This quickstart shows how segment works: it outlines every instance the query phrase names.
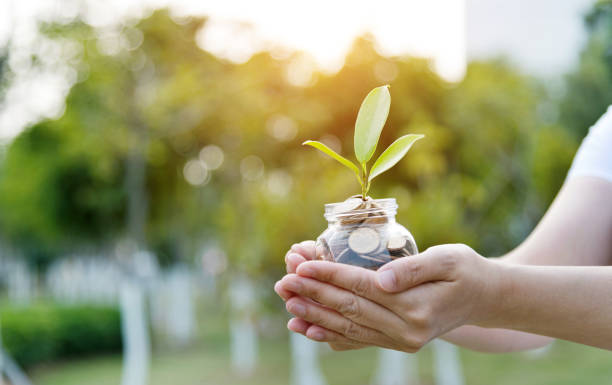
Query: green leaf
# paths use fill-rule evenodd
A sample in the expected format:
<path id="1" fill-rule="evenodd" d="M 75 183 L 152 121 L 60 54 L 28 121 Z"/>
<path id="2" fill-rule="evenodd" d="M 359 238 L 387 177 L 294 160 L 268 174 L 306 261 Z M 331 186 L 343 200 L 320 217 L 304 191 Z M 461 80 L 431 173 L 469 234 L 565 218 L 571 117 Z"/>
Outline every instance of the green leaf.
<path id="1" fill-rule="evenodd" d="M 424 137 L 424 135 L 414 134 L 409 134 L 399 138 L 390 145 L 377 159 L 371 169 L 368 179 L 368 185 L 372 179 L 391 168 L 404 157 L 414 142 Z"/>
<path id="2" fill-rule="evenodd" d="M 354 172 L 361 186 L 363 183 L 361 179 L 359 168 L 351 161 L 343 157 L 328 147 L 324 144 L 320 142 L 308 140 L 301 144 L 311 146 L 321 151 L 339 162 L 350 169 Z"/>
<path id="3" fill-rule="evenodd" d="M 363 164 L 370 160 L 375 151 L 382 130 L 387 118 L 390 106 L 390 94 L 387 85 L 373 89 L 363 101 L 357 116 L 355 127 L 354 142 L 355 155 L 358 161 Z"/>

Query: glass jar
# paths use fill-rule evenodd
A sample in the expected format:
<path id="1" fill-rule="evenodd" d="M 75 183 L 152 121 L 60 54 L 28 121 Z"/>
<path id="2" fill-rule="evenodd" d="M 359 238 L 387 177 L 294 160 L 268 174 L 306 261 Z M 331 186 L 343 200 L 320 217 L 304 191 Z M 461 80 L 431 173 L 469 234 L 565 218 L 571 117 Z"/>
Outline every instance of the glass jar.
<path id="1" fill-rule="evenodd" d="M 413 255 L 418 253 L 417 245 L 411 233 L 394 219 L 398 208 L 396 200 L 392 198 L 382 199 L 374 199 L 368 198 L 364 201 L 360 195 L 351 197 L 343 202 L 326 204 L 324 215 L 328 222 L 328 227 L 316 240 L 316 255 L 318 259 L 348 264 L 376 270 L 386 263 L 398 258 Z"/>

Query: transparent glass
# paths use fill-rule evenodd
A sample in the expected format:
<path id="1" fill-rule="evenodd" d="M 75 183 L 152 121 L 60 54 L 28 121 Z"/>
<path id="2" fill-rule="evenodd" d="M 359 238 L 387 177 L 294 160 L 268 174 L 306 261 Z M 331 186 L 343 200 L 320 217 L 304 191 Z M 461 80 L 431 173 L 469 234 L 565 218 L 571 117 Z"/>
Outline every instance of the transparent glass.
<path id="1" fill-rule="evenodd" d="M 386 263 L 395 259 L 412 255 L 418 253 L 417 245 L 411 233 L 403 226 L 395 221 L 395 217 L 398 207 L 394 198 L 364 200 L 359 196 L 354 196 L 343 202 L 327 204 L 325 206 L 325 217 L 328 222 L 328 228 L 317 238 L 316 247 L 316 254 L 318 259 L 354 265 L 369 269 L 376 270 Z"/>

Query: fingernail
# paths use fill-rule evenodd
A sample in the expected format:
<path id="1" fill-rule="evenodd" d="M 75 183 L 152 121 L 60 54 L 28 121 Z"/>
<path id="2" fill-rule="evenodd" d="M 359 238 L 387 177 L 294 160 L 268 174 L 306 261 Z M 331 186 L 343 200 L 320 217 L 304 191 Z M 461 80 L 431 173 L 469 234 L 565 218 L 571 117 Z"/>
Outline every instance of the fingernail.
<path id="1" fill-rule="evenodd" d="M 280 287 L 281 283 L 279 280 L 274 286 L 274 290 L 283 300 L 287 300 L 289 297 L 288 298 L 286 294 Z"/>
<path id="2" fill-rule="evenodd" d="M 396 279 L 395 274 L 393 270 L 389 269 L 381 272 L 378 275 L 378 280 L 379 284 L 384 290 L 388 291 L 392 291 L 395 289 L 396 283 Z"/>
<path id="3" fill-rule="evenodd" d="M 306 331 L 302 328 L 297 327 L 300 325 L 296 318 L 293 318 L 288 321 L 287 326 L 289 330 L 299 333 L 303 333 Z"/>
<path id="4" fill-rule="evenodd" d="M 325 337 L 325 336 L 322 332 L 318 331 L 312 334 L 311 338 L 315 340 L 322 341 Z"/>
<path id="5" fill-rule="evenodd" d="M 301 316 L 305 315 L 306 309 L 305 311 L 305 307 L 301 304 L 297 303 L 293 303 L 288 306 L 288 311 L 293 314 L 297 316 Z"/>

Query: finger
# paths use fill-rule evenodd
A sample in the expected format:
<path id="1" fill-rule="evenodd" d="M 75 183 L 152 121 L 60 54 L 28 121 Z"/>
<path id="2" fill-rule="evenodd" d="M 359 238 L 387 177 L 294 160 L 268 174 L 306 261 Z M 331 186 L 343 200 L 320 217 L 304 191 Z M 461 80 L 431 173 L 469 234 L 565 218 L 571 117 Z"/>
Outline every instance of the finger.
<path id="1" fill-rule="evenodd" d="M 363 344 L 353 344 L 347 343 L 333 342 L 329 342 L 328 344 L 332 350 L 337 351 L 341 351 L 354 350 L 364 348 L 369 346 L 371 345 Z"/>
<path id="2" fill-rule="evenodd" d="M 368 345 L 353 341 L 337 333 L 317 325 L 313 325 L 302 319 L 298 318 L 291 318 L 287 325 L 288 329 L 292 331 L 303 335 L 310 339 L 320 342 L 328 342 L 333 350 L 341 351 L 342 350 L 349 350 L 362 348 L 368 346 Z"/>
<path id="3" fill-rule="evenodd" d="M 369 345 L 354 341 L 336 332 L 329 330 L 318 325 L 311 325 L 307 330 L 305 335 L 310 339 L 320 342 L 328 342 L 333 350 L 341 351 L 344 350 L 350 350 L 362 348 Z"/>
<path id="4" fill-rule="evenodd" d="M 302 263 L 306 261 L 306 259 L 300 254 L 293 252 L 291 252 L 286 255 L 285 259 L 286 265 L 286 269 L 287 273 L 295 273 L 298 266 Z"/>
<path id="5" fill-rule="evenodd" d="M 309 278 L 292 275 L 288 275 L 283 278 L 281 285 L 283 289 L 304 297 L 309 298 L 327 307 L 335 310 L 347 318 L 361 325 L 382 331 L 386 334 L 394 338 L 393 331 L 403 330 L 406 326 L 404 321 L 398 316 L 382 304 L 378 304 L 344 289 Z M 389 296 L 390 300 L 396 298 Z"/>
<path id="6" fill-rule="evenodd" d="M 292 318 L 288 321 L 287 326 L 287 328 L 292 331 L 298 333 L 303 334 L 305 335 L 309 327 L 312 326 L 310 323 L 302 319 L 298 318 Z"/>
<path id="7" fill-rule="evenodd" d="M 352 292 L 361 297 L 369 299 L 377 303 L 384 303 L 390 301 L 390 295 L 379 288 L 376 278 L 376 272 L 359 267 L 345 264 L 325 261 L 309 261 L 300 264 L 296 272 L 300 276 L 312 278 L 322 282 L 326 282 Z"/>
<path id="8" fill-rule="evenodd" d="M 430 248 L 420 254 L 413 256 L 394 260 L 384 265 L 375 273 L 378 286 L 384 290 L 391 293 L 403 291 L 426 282 L 445 280 L 449 277 L 455 266 L 455 259 L 453 255 L 453 249 L 452 245 L 443 245 Z"/>
<path id="9" fill-rule="evenodd" d="M 285 301 L 286 301 L 294 295 L 294 294 L 284 288 L 281 282 L 282 281 L 277 281 L 274 286 L 274 291 Z"/>
<path id="10" fill-rule="evenodd" d="M 274 291 L 285 301 L 286 301 L 290 298 L 296 295 L 296 294 L 287 289 L 284 285 L 284 282 L 282 278 L 281 280 L 276 282 L 274 286 Z M 302 298 L 305 300 L 309 302 L 314 302 L 312 299 L 308 298 Z M 288 277 L 295 276 L 295 274 L 288 274 L 288 275 L 284 277 Z"/>
<path id="11" fill-rule="evenodd" d="M 315 241 L 311 240 L 307 240 L 296 244 L 292 244 L 291 251 L 299 254 L 303 256 L 306 260 L 311 260 L 315 259 Z"/>
<path id="12" fill-rule="evenodd" d="M 298 297 L 292 297 L 286 304 L 287 310 L 296 316 L 310 323 L 318 325 L 335 332 L 349 339 L 362 343 L 366 343 L 381 346 L 394 346 L 395 342 L 390 338 L 384 334 L 378 331 L 358 324 L 344 317 L 333 310 L 324 308 L 320 305 L 314 303 L 310 303 Z"/>

